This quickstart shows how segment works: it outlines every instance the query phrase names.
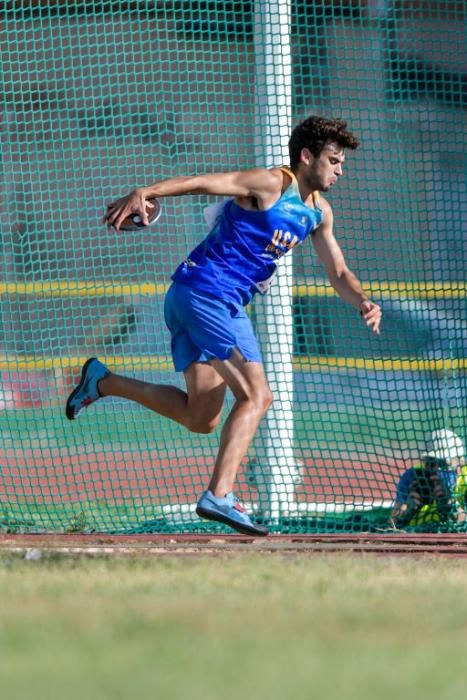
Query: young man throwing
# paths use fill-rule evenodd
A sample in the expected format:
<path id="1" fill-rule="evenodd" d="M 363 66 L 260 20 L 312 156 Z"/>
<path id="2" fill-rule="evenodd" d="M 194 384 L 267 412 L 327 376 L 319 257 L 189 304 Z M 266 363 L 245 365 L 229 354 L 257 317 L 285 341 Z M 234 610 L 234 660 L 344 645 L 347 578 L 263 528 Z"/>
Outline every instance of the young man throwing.
<path id="1" fill-rule="evenodd" d="M 197 432 L 210 434 L 219 423 L 227 386 L 233 392 L 235 403 L 222 429 L 218 454 L 208 488 L 198 502 L 196 512 L 200 517 L 224 523 L 245 534 L 268 535 L 267 529 L 251 520 L 233 495 L 234 482 L 241 462 L 272 400 L 258 344 L 245 308 L 255 294 L 266 291 L 278 259 L 310 236 L 330 282 L 341 297 L 354 306 L 372 332 L 379 333 L 382 310 L 365 295 L 358 280 L 348 268 L 333 232 L 333 214 L 329 203 L 318 193 L 328 191 L 342 175 L 346 148 L 355 149 L 359 143 L 344 121 L 311 116 L 293 130 L 289 141 L 290 167 L 175 177 L 136 189 L 108 206 L 103 222 L 117 230 L 129 214 L 137 214 L 147 223 L 146 202 L 149 198 L 204 194 L 229 197 L 208 235 L 175 270 L 165 301 L 165 320 L 170 331 L 175 370 L 184 372 L 186 392 L 172 386 L 156 385 L 113 374 L 94 357 L 85 363 L 80 382 L 67 401 L 66 416 L 75 419 L 80 411 L 101 397 L 117 396 L 132 400 Z"/>

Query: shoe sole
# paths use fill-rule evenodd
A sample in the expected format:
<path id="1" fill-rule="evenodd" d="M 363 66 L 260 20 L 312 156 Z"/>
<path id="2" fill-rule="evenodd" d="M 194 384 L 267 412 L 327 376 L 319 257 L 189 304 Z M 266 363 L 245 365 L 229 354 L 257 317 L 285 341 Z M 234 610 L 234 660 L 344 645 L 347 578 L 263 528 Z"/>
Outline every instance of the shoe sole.
<path id="1" fill-rule="evenodd" d="M 74 398 L 80 391 L 84 383 L 87 371 L 89 366 L 96 358 L 89 358 L 82 367 L 81 378 L 79 383 L 71 393 L 68 398 L 65 411 L 66 413 L 66 417 L 70 420 L 74 420 L 75 418 L 74 412 L 71 403 Z"/>
<path id="2" fill-rule="evenodd" d="M 239 532 L 246 535 L 255 536 L 266 536 L 270 533 L 266 528 L 261 526 L 251 527 L 236 522 L 226 516 L 198 507 L 196 509 L 196 514 L 201 518 L 222 523 L 227 525 Z"/>

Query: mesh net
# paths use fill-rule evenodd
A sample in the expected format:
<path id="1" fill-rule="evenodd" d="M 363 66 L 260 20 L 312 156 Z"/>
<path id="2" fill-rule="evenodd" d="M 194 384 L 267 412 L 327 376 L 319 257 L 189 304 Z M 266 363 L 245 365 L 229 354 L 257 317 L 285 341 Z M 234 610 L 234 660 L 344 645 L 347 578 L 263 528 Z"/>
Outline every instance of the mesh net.
<path id="1" fill-rule="evenodd" d="M 100 225 L 105 204 L 136 186 L 178 174 L 241 169 L 284 162 L 283 115 L 293 123 L 313 113 L 346 118 L 363 145 L 347 157 L 345 176 L 330 196 L 336 219 L 336 234 L 349 264 L 384 311 L 383 333 L 374 338 L 354 310 L 335 296 L 309 243 L 297 250 L 268 295 L 251 306 L 275 400 L 239 473 L 238 494 L 253 512 L 269 514 L 272 528 L 280 532 L 356 531 L 394 528 L 392 510 L 400 476 L 419 463 L 427 432 L 449 428 L 465 442 L 466 404 L 465 222 L 467 210 L 465 180 L 465 3 L 461 0 L 427 2 L 328 0 L 123 2 L 119 1 L 3 2 L 0 14 L 1 243 L 2 249 L 0 383 L 0 527 L 9 531 L 185 532 L 216 528 L 197 519 L 193 508 L 212 471 L 220 434 L 196 435 L 134 403 L 112 398 L 99 402 L 70 424 L 62 408 L 86 358 L 94 355 L 119 372 L 150 381 L 183 386 L 181 377 L 173 372 L 162 307 L 171 272 L 206 233 L 202 210 L 211 200 L 205 196 L 168 199 L 156 229 L 118 236 Z M 404 527 L 465 531 L 466 473 L 459 473 L 447 511 L 430 495 Z"/>

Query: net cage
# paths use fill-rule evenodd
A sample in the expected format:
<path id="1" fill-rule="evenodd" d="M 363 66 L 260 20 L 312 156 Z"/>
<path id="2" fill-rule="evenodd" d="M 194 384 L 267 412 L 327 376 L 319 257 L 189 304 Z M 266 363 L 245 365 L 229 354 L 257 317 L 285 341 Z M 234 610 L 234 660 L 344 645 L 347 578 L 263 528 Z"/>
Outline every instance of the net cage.
<path id="1" fill-rule="evenodd" d="M 241 467 L 236 491 L 250 512 L 267 519 L 273 531 L 309 533 L 394 530 L 399 527 L 393 516 L 404 474 L 417 472 L 429 433 L 450 430 L 465 446 L 467 321 L 465 296 L 466 152 L 465 3 L 461 0 L 425 2 L 386 0 L 217 0 L 148 2 L 32 0 L 0 3 L 1 248 L 0 307 L 0 529 L 9 532 L 213 532 L 223 528 L 198 519 L 193 508 L 213 469 L 220 434 L 198 435 L 132 402 L 112 397 L 98 402 L 72 423 L 66 420 L 63 405 L 87 358 L 95 355 L 115 371 L 152 382 L 185 386 L 173 369 L 162 305 L 172 271 L 207 233 L 202 210 L 214 200 L 206 196 L 167 198 L 157 227 L 120 236 L 100 224 L 107 203 L 135 187 L 175 175 L 273 166 L 288 162 L 287 142 L 292 125 L 311 114 L 345 118 L 362 143 L 346 156 L 345 175 L 329 196 L 335 214 L 335 232 L 349 266 L 384 312 L 381 335 L 371 334 L 352 307 L 336 296 L 309 242 L 285 257 L 269 294 L 253 302 L 249 311 L 261 343 L 267 375 L 275 398 Z M 431 495 L 402 524 L 406 528 L 465 532 L 467 474 L 461 461 L 448 466 L 450 490 L 443 505 Z M 228 393 L 225 416 L 234 401 Z"/>

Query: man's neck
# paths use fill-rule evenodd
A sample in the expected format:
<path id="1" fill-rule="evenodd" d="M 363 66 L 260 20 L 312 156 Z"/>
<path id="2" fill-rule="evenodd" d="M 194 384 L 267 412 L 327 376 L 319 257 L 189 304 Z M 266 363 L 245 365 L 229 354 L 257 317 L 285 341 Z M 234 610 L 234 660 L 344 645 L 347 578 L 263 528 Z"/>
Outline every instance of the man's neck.
<path id="1" fill-rule="evenodd" d="M 301 172 L 299 167 L 295 169 L 291 167 L 291 170 L 296 178 L 298 185 L 300 195 L 303 201 L 306 201 L 312 192 L 319 188 L 310 183 L 309 181 Z"/>

